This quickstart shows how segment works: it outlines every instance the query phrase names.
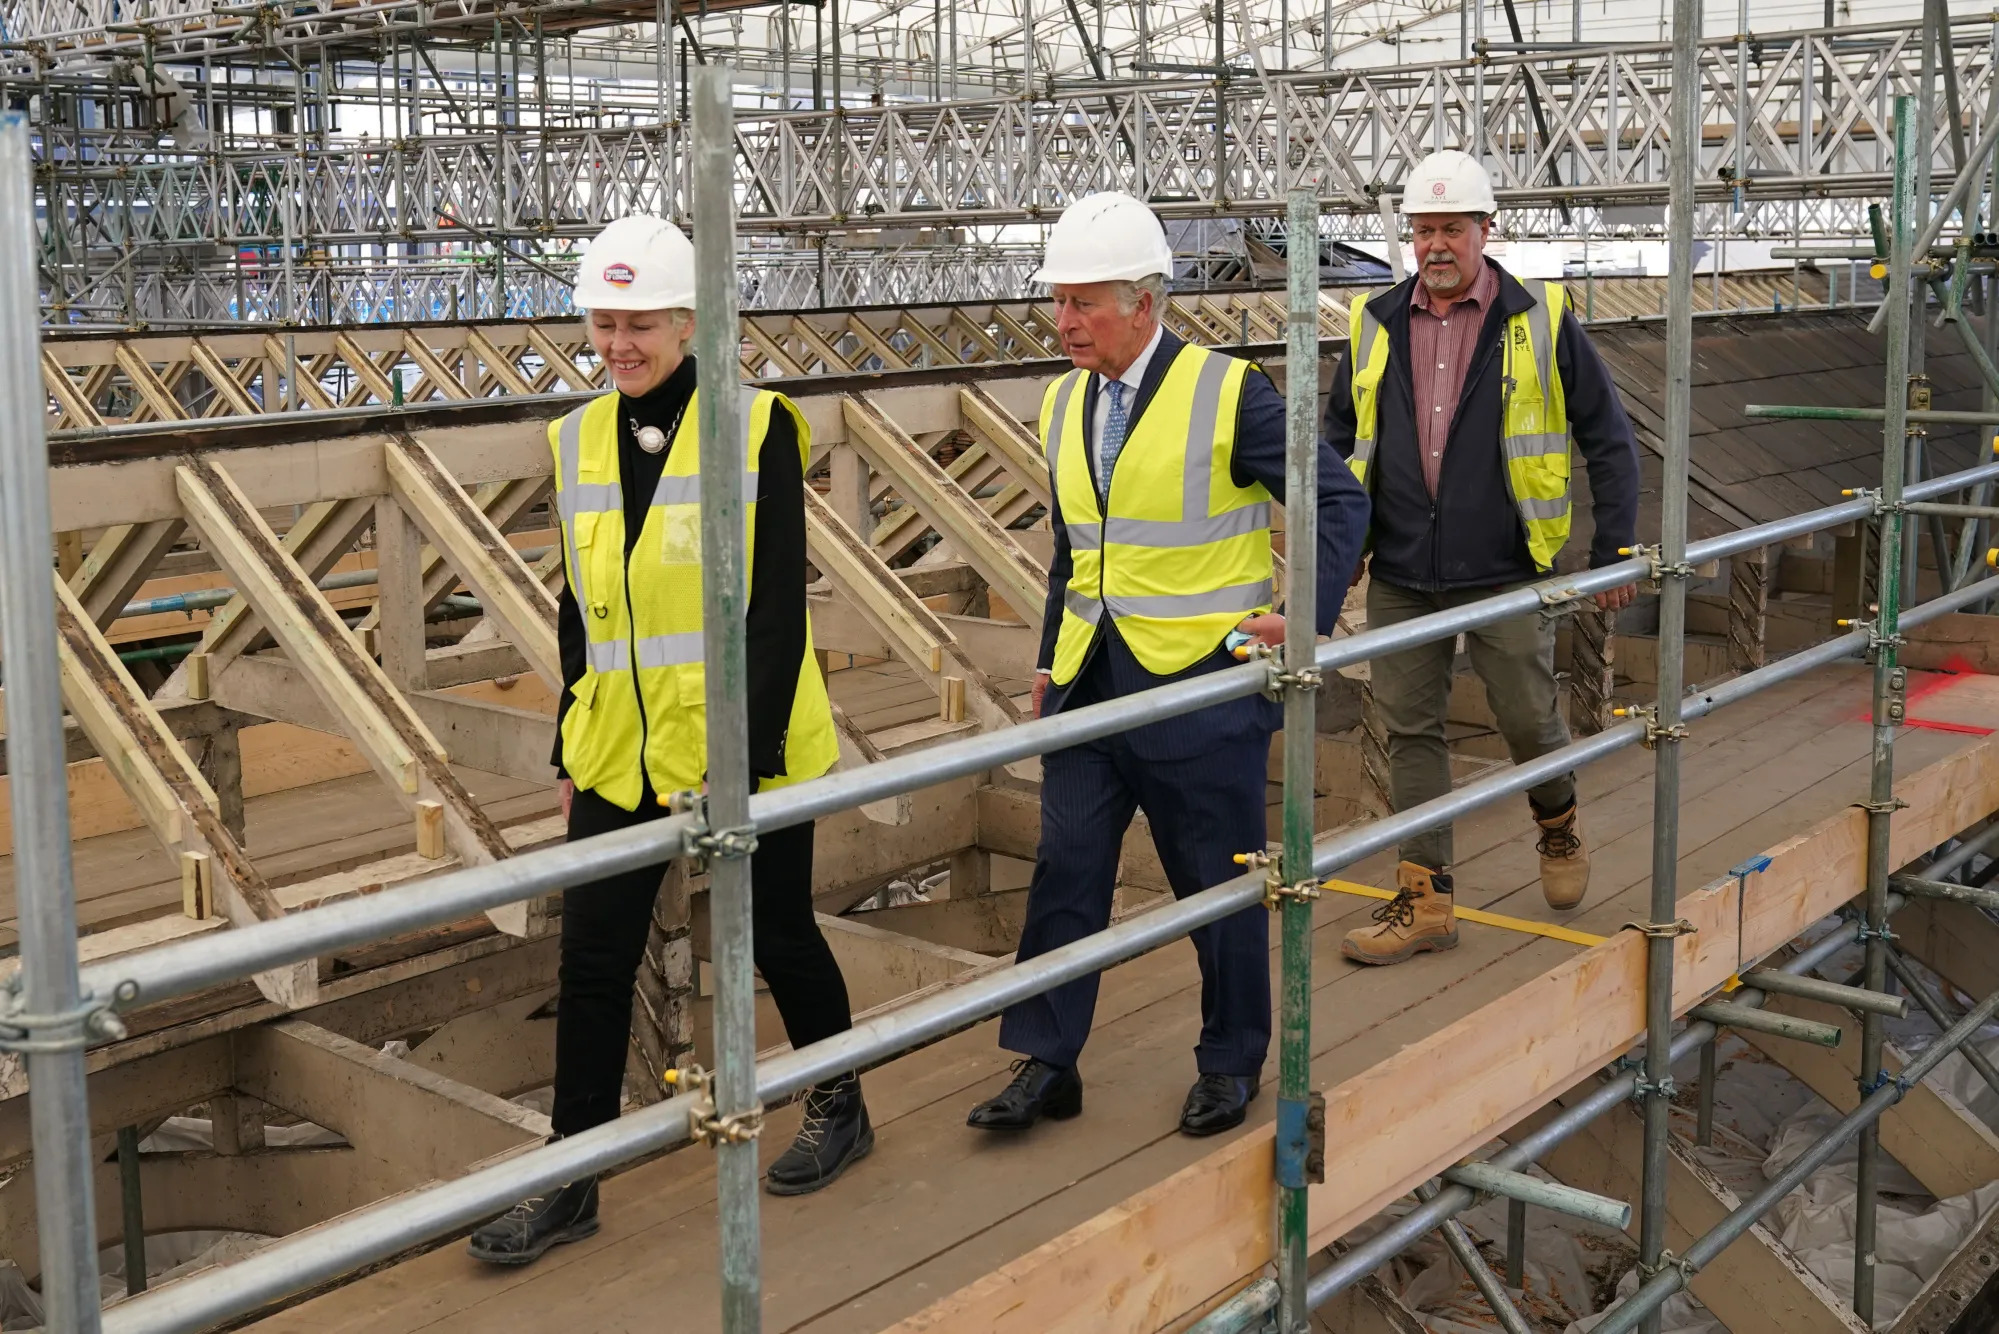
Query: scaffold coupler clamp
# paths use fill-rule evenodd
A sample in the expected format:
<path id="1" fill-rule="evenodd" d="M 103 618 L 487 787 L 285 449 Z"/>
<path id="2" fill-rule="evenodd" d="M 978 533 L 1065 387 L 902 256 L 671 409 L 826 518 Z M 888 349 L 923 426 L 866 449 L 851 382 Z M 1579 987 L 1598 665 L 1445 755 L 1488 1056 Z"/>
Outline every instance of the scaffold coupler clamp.
<path id="1" fill-rule="evenodd" d="M 1914 1082 L 1904 1076 L 1880 1069 L 1871 1077 L 1857 1080 L 1860 1096 L 1865 1099 L 1884 1087 L 1893 1086 L 1897 1089 L 1898 1100 L 1914 1087 Z"/>
<path id="2" fill-rule="evenodd" d="M 1259 645 L 1265 651 L 1260 655 L 1268 660 L 1269 675 L 1264 688 L 1264 695 L 1281 703 L 1290 690 L 1314 691 L 1322 686 L 1322 674 L 1315 665 L 1307 665 L 1296 671 L 1286 670 L 1281 654 L 1272 652 L 1268 647 Z"/>
<path id="3" fill-rule="evenodd" d="M 1316 879 L 1310 878 L 1295 883 L 1287 880 L 1279 858 L 1274 858 L 1266 851 L 1257 850 L 1233 855 L 1233 861 L 1248 870 L 1266 869 L 1263 903 L 1265 907 L 1273 911 L 1279 909 L 1287 900 L 1308 904 L 1320 897 L 1322 892 Z"/>
<path id="4" fill-rule="evenodd" d="M 670 794 L 665 803 L 672 814 L 687 814 L 694 817 L 694 823 L 683 838 L 683 854 L 695 862 L 697 869 L 704 869 L 712 858 L 747 858 L 755 852 L 758 842 L 754 825 L 715 831 L 708 824 L 706 793 L 687 789 Z"/>
<path id="5" fill-rule="evenodd" d="M 1587 596 L 1571 584 L 1549 582 L 1538 586 L 1536 590 L 1541 604 L 1539 615 L 1543 624 L 1548 624 L 1593 605 Z"/>
<path id="6" fill-rule="evenodd" d="M 1288 1189 L 1300 1189 L 1325 1182 L 1325 1142 L 1326 1106 L 1324 1094 L 1313 1090 L 1303 1099 L 1279 1099 L 1276 1108 L 1276 1175 L 1279 1186 Z"/>
<path id="7" fill-rule="evenodd" d="M 1681 1274 L 1683 1285 L 1689 1283 L 1699 1268 L 1690 1258 L 1677 1256 L 1668 1249 L 1662 1250 L 1658 1264 L 1648 1265 L 1641 1260 L 1635 1266 L 1641 1277 L 1641 1282 L 1647 1282 L 1665 1271 L 1676 1270 Z"/>
<path id="8" fill-rule="evenodd" d="M 54 1054 L 84 1050 L 97 1041 L 110 1041 L 125 1038 L 129 1032 L 115 1008 L 136 1001 L 139 987 L 132 981 L 121 982 L 109 1000 L 86 994 L 75 1006 L 58 1012 L 38 1014 L 25 1010 L 17 976 L 0 994 L 0 1051 L 24 1056 Z"/>
<path id="9" fill-rule="evenodd" d="M 1617 554 L 1646 561 L 1650 567 L 1646 580 L 1655 585 L 1661 584 L 1666 577 L 1691 578 L 1694 573 L 1694 567 L 1684 560 L 1672 563 L 1665 562 L 1663 546 L 1640 544 L 1619 549 Z"/>
<path id="10" fill-rule="evenodd" d="M 1645 1079 L 1642 1074 L 1635 1079 L 1631 1097 L 1633 1101 L 1641 1102 L 1648 1098 L 1657 1097 L 1670 1100 L 1676 1096 L 1678 1091 L 1676 1081 L 1669 1075 L 1655 1084 Z"/>
<path id="11" fill-rule="evenodd" d="M 1612 710 L 1613 717 L 1643 722 L 1645 731 L 1640 744 L 1648 750 L 1656 749 L 1658 742 L 1663 739 L 1682 741 L 1689 735 L 1688 729 L 1684 723 L 1677 723 L 1665 728 L 1659 725 L 1657 707 L 1650 705 L 1635 705 L 1616 708 Z"/>
<path id="12" fill-rule="evenodd" d="M 666 1070 L 661 1081 L 670 1092 L 685 1092 L 697 1095 L 697 1102 L 689 1113 L 689 1136 L 696 1142 L 718 1147 L 724 1143 L 745 1143 L 755 1140 L 761 1133 L 764 1109 L 760 1103 L 742 1112 L 721 1116 L 717 1115 L 712 1090 L 714 1075 L 697 1064 Z"/>

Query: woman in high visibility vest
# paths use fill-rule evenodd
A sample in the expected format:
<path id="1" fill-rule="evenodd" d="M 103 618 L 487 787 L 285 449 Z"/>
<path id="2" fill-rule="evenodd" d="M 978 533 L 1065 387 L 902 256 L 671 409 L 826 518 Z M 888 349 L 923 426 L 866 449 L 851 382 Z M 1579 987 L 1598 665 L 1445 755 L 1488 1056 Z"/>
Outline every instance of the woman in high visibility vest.
<path id="1" fill-rule="evenodd" d="M 688 353 L 694 325 L 694 252 L 679 229 L 656 217 L 630 217 L 611 224 L 582 254 L 575 294 L 595 350 L 616 388 L 550 425 L 567 579 L 557 614 L 564 678 L 555 761 L 571 841 L 629 827 L 665 815 L 671 794 L 702 788 L 707 769 L 701 615 L 700 519 L 695 361 Z M 838 749 L 826 692 L 812 648 L 805 587 L 804 469 L 810 432 L 794 405 L 778 393 L 744 390 L 750 571 L 747 620 L 750 761 L 761 790 L 818 776 L 832 767 Z M 664 866 L 655 865 L 572 888 L 564 894 L 552 1129 L 560 1138 L 619 1116 L 634 987 Z M 850 1028 L 849 998 L 840 970 L 816 923 L 811 898 L 813 827 L 809 824 L 760 834 L 752 865 L 755 960 L 794 1046 L 803 1047 Z M 810 1089 L 800 1134 L 767 1173 L 765 1188 L 780 1195 L 821 1189 L 872 1148 L 874 1139 L 856 1075 Z M 598 1229 L 598 1194 L 594 1177 L 527 1200 L 472 1235 L 471 1254 L 494 1264 L 523 1264 Z"/>

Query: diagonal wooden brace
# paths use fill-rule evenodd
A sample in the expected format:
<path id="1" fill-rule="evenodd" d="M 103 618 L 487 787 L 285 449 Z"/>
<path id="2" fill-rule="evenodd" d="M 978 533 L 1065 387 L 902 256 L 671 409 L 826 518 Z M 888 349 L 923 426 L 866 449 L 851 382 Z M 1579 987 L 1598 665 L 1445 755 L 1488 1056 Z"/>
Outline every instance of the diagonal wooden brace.
<path id="1" fill-rule="evenodd" d="M 59 660 L 65 704 L 156 837 L 189 868 L 209 879 L 214 900 L 233 924 L 244 925 L 284 917 L 285 911 L 238 842 L 224 825 L 217 796 L 160 715 L 149 703 L 81 603 L 58 576 L 56 581 Z M 317 966 L 308 961 L 257 975 L 254 982 L 267 999 L 291 1009 L 316 1003 Z"/>
<path id="2" fill-rule="evenodd" d="M 484 864 L 510 855 L 504 838 L 449 767 L 442 747 L 372 659 L 363 654 L 352 633 L 227 474 L 210 461 L 199 459 L 175 469 L 176 486 L 187 517 L 328 710 L 414 817 L 419 801 L 442 806 L 446 845 L 464 866 Z M 531 934 L 543 924 L 537 905 L 516 904 L 489 913 L 496 926 L 510 934 Z"/>
<path id="3" fill-rule="evenodd" d="M 486 611 L 552 690 L 561 691 L 563 682 L 556 630 L 556 602 L 491 520 L 421 442 L 404 434 L 385 446 L 385 459 L 393 495 L 425 535 L 478 596 Z"/>

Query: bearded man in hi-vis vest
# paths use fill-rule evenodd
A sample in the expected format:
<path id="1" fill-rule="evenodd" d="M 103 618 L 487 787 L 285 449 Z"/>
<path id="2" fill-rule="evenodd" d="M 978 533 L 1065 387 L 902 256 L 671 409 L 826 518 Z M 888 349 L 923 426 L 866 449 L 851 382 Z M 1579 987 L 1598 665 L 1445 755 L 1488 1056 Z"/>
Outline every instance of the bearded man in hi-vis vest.
<path id="1" fill-rule="evenodd" d="M 1351 303 L 1349 353 L 1332 377 L 1326 433 L 1373 499 L 1366 615 L 1370 630 L 1471 603 L 1553 574 L 1571 530 L 1571 441 L 1584 457 L 1592 503 L 1591 567 L 1614 563 L 1635 538 L 1639 481 L 1636 441 L 1608 370 L 1571 311 L 1562 284 L 1516 279 L 1484 254 L 1496 205 L 1489 176 L 1472 156 L 1446 149 L 1419 162 L 1406 184 L 1401 210 L 1411 218 L 1417 273 L 1384 294 Z M 1375 703 L 1387 734 L 1393 802 L 1399 812 L 1442 796 L 1452 789 L 1446 725 L 1456 653 L 1454 637 L 1374 659 L 1371 676 Z M 1537 612 L 1465 633 L 1470 658 L 1514 762 L 1523 763 L 1569 744 L 1554 675 L 1554 626 Z M 1376 910 L 1374 925 L 1348 933 L 1342 953 L 1359 963 L 1388 964 L 1456 945 L 1451 826 L 1445 824 L 1402 840 L 1396 897 Z M 1576 908 L 1588 891 L 1589 861 L 1571 773 L 1529 789 L 1544 896 L 1557 911 Z M 1606 612 L 1628 606 L 1635 589 L 1628 586 L 1595 595 Z"/>
<path id="2" fill-rule="evenodd" d="M 1157 217 L 1132 196 L 1103 192 L 1073 204 L 1053 227 L 1037 281 L 1051 283 L 1064 349 L 1076 367 L 1048 388 L 1039 427 L 1051 478 L 1054 553 L 1034 698 L 1044 716 L 1224 668 L 1252 641 L 1281 645 L 1284 617 L 1275 614 L 1270 515 L 1285 490 L 1285 405 L 1269 378 L 1251 363 L 1184 343 L 1160 325 L 1173 256 Z M 1180 898 L 1240 875 L 1233 856 L 1266 847 L 1265 788 L 1270 735 L 1281 719 L 1277 704 L 1256 695 L 1058 751 L 1043 757 L 1041 839 L 1017 958 L 1026 960 L 1106 928 L 1123 837 L 1136 809 L 1144 809 L 1170 887 Z M 1267 911 L 1257 906 L 1191 933 L 1203 979 L 1196 1080 L 1181 1109 L 1180 1131 L 1205 1136 L 1240 1125 L 1257 1090 L 1272 1028 Z M 1077 1061 L 1091 1026 L 1098 981 L 1094 974 L 1008 1008 L 999 1043 L 1022 1056 L 1011 1084 L 970 1112 L 970 1126 L 1011 1132 L 1082 1110 Z M 1367 498 L 1334 453 L 1321 447 L 1317 573 L 1322 589 L 1347 588 L 1367 525 Z M 1337 595 L 1320 601 L 1317 630 L 1330 634 L 1340 605 Z"/>

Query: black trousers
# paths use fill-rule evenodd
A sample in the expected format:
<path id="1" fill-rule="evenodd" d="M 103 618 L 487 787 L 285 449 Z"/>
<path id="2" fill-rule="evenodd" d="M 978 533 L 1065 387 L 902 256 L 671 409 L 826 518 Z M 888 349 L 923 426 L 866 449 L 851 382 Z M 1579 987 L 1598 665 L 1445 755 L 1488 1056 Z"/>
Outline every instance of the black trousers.
<path id="1" fill-rule="evenodd" d="M 634 986 L 665 865 L 656 865 L 569 889 L 563 895 L 553 1128 L 558 1135 L 574 1134 L 618 1117 L 628 1047 Z M 838 966 L 814 919 L 811 892 L 813 827 L 810 823 L 760 835 L 752 858 L 754 958 L 795 1048 L 847 1031 L 851 1024 L 848 993 Z M 647 793 L 637 811 L 627 812 L 589 791 L 575 792 L 567 832 L 571 841 L 643 823 L 667 814 Z"/>

